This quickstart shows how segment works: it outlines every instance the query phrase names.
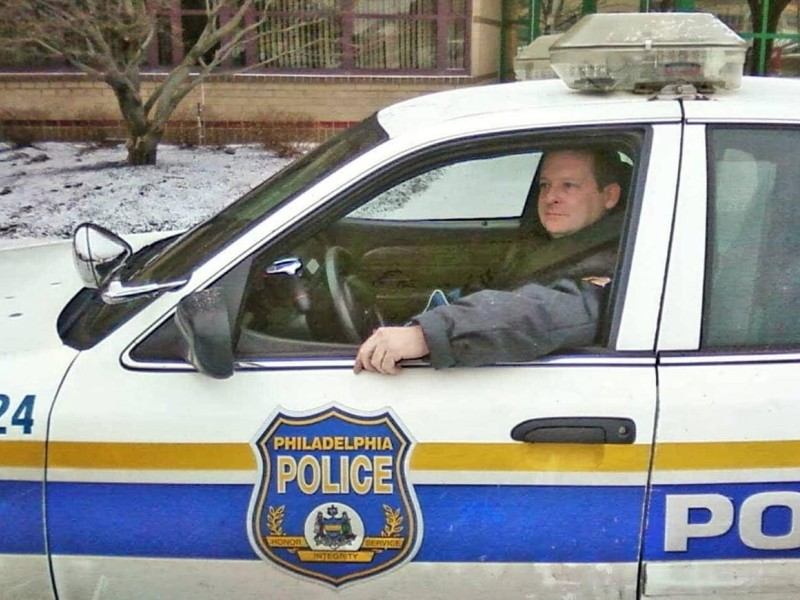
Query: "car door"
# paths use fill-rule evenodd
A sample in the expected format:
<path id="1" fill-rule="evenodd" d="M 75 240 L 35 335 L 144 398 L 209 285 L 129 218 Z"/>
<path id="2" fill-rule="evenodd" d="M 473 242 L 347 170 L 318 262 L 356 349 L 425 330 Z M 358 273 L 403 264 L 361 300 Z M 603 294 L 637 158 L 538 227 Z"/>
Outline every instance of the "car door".
<path id="1" fill-rule="evenodd" d="M 496 134 L 468 135 L 470 122 L 459 123 L 461 134 L 385 161 L 380 169 L 369 168 L 370 153 L 351 167 L 363 171 L 315 211 L 298 210 L 292 225 L 247 253 L 230 246 L 228 267 L 178 292 L 162 295 L 108 337 L 79 356 L 56 400 L 48 442 L 47 524 L 55 583 L 61 598 L 221 597 L 402 597 L 563 596 L 590 598 L 636 598 L 645 494 L 656 408 L 654 341 L 676 185 L 680 129 L 675 103 L 640 105 L 662 123 L 634 122 L 629 113 L 604 127 L 569 127 L 503 132 L 511 153 L 591 136 L 593 140 L 637 137 L 636 178 L 628 203 L 620 263 L 602 343 L 527 363 L 435 371 L 422 360 L 407 366 L 398 378 L 351 372 L 356 345 L 336 338 L 299 337 L 292 325 L 300 314 L 277 311 L 264 330 L 249 327 L 244 311 L 256 278 L 291 277 L 297 270 L 323 272 L 331 236 L 365 215 L 353 211 L 420 173 L 482 155 L 499 155 Z M 236 307 L 237 361 L 233 377 L 218 380 L 197 372 L 172 355 L 175 303 L 192 289 L 221 289 L 222 302 Z M 428 227 L 475 228 L 522 222 L 522 213 L 516 217 L 431 220 Z M 421 223 L 383 222 L 394 249 L 405 226 L 427 242 L 426 256 L 437 256 L 436 235 L 419 236 Z M 301 310 L 307 289 L 272 290 L 272 302 Z M 466 157 L 447 154 L 462 145 L 471 149 Z"/>
<path id="2" fill-rule="evenodd" d="M 644 555 L 646 597 L 693 597 L 717 594 L 726 597 L 795 598 L 799 587 L 800 529 L 800 462 L 797 428 L 799 357 L 797 228 L 800 222 L 797 176 L 800 166 L 795 148 L 800 140 L 800 125 L 789 106 L 756 103 L 743 106 L 707 108 L 689 104 L 677 214 L 659 345 L 659 415 Z M 763 122 L 754 117 L 769 114 Z"/>

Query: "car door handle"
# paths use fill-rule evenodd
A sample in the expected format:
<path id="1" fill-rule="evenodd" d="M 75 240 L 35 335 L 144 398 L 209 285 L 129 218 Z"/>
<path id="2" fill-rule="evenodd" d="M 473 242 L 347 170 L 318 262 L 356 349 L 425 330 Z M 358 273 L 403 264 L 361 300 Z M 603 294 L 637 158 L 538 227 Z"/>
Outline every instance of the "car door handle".
<path id="1" fill-rule="evenodd" d="M 636 427 L 633 420 L 626 418 L 598 417 L 557 417 L 553 418 L 535 418 L 524 421 L 516 425 L 511 431 L 511 436 L 513 440 L 531 443 L 604 444 L 631 444 L 635 441 L 636 433 Z"/>

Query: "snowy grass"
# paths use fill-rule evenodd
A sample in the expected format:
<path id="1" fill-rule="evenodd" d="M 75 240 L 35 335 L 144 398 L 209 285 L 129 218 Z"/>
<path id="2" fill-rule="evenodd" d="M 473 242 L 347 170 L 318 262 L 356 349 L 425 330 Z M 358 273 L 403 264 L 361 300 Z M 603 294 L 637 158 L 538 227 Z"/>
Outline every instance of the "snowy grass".
<path id="1" fill-rule="evenodd" d="M 76 225 L 89 220 L 121 234 L 185 229 L 217 212 L 288 163 L 289 159 L 279 158 L 257 146 L 197 147 L 187 148 L 165 145 L 159 146 L 158 165 L 133 167 L 125 165 L 126 149 L 122 146 L 109 147 L 92 145 L 48 142 L 20 148 L 0 143 L 0 248 L 69 238 Z"/>

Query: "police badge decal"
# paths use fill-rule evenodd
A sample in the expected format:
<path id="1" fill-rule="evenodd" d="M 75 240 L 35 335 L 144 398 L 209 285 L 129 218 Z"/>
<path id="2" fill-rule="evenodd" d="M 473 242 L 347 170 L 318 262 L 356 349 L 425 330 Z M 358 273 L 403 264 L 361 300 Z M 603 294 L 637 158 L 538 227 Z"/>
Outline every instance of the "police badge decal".
<path id="1" fill-rule="evenodd" d="M 259 477 L 250 502 L 248 529 L 251 545 L 261 557 L 293 572 L 336 587 L 382 573 L 411 559 L 418 550 L 422 536 L 422 522 L 415 493 L 407 478 L 408 460 L 413 441 L 389 408 L 379 413 L 365 413 L 333 405 L 312 414 L 297 414 L 278 410 L 266 423 L 252 443 L 259 465 Z"/>

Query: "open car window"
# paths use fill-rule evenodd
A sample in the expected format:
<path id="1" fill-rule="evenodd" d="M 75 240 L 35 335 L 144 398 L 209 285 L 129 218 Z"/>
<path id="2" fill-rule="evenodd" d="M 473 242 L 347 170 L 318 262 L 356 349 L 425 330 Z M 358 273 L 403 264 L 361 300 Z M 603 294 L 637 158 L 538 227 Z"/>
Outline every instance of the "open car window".
<path id="1" fill-rule="evenodd" d="M 270 240 L 237 268 L 212 285 L 223 287 L 230 308 L 236 359 L 243 361 L 282 359 L 352 358 L 359 343 L 379 325 L 402 325 L 424 310 L 437 289 L 450 301 L 483 289 L 513 289 L 527 283 L 549 284 L 557 275 L 579 278 L 586 260 L 603 252 L 615 260 L 621 244 L 626 212 L 633 198 L 624 199 L 616 211 L 586 235 L 551 239 L 538 221 L 536 206 L 539 164 L 545 152 L 560 148 L 593 146 L 615 150 L 627 169 L 623 195 L 628 195 L 632 174 L 645 145 L 646 130 L 593 128 L 568 132 L 522 133 L 488 136 L 484 139 L 459 140 L 431 148 L 395 162 L 384 171 L 371 174 L 276 240 Z M 134 349 L 131 356 L 138 361 L 179 360 L 175 328 L 170 319 Z"/>
<path id="2" fill-rule="evenodd" d="M 397 176 L 386 175 L 370 187 L 343 196 L 338 207 L 265 249 L 254 258 L 237 321 L 236 355 L 240 359 L 352 356 L 357 345 L 379 325 L 403 325 L 427 307 L 435 289 L 451 300 L 482 289 L 509 289 L 537 281 L 545 284 L 571 267 L 580 263 L 596 252 L 618 253 L 625 212 L 624 205 L 589 237 L 552 240 L 540 226 L 535 208 L 537 172 L 544 151 L 569 144 L 570 140 L 536 137 L 503 144 L 472 142 L 472 148 L 459 147 L 452 157 L 446 151 L 432 152 L 428 164 L 420 159 L 416 169 L 395 165 Z M 598 136 L 596 141 L 617 150 L 630 178 L 642 141 L 642 132 L 615 132 L 616 137 Z"/>

